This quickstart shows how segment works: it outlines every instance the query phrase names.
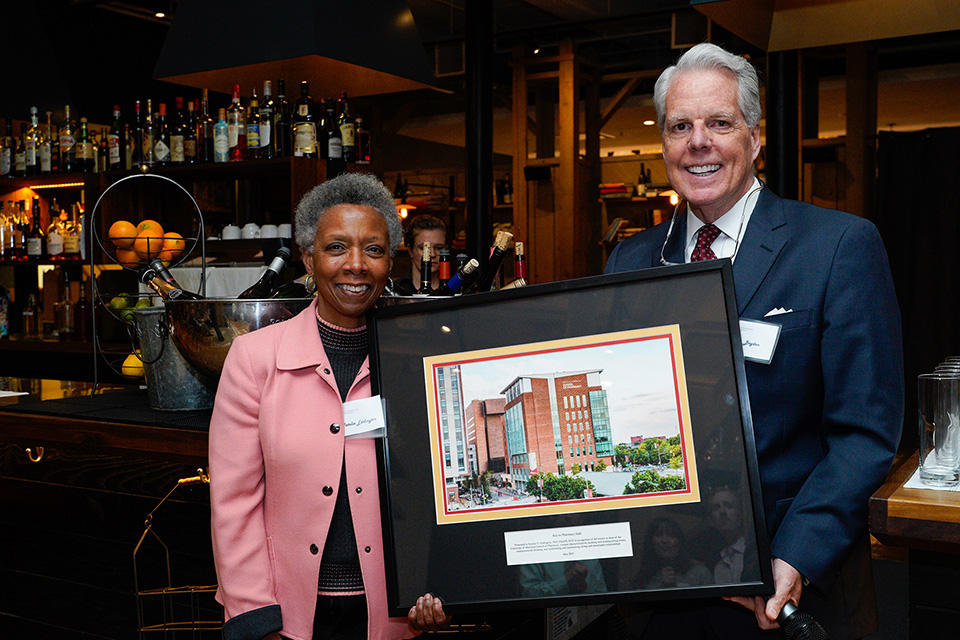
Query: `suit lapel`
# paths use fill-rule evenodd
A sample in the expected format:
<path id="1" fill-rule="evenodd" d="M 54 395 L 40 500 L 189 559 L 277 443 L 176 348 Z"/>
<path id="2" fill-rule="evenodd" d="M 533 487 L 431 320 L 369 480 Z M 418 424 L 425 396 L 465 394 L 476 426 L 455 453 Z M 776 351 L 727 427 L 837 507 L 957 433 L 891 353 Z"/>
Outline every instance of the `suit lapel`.
<path id="1" fill-rule="evenodd" d="M 764 187 L 748 224 L 733 266 L 738 312 L 741 316 L 751 301 L 786 242 L 785 226 L 786 222 L 780 199 L 768 189 Z"/>

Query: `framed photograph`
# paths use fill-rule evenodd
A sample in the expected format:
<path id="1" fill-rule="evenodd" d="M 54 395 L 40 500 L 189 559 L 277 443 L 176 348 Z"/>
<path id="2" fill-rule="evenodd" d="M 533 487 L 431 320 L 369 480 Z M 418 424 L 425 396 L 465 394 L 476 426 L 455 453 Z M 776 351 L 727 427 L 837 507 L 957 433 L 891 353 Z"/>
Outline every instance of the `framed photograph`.
<path id="1" fill-rule="evenodd" d="M 574 280 L 477 295 L 384 306 L 370 316 L 372 389 L 384 399 L 386 430 L 381 480 L 389 598 L 393 614 L 403 615 L 425 591 L 441 597 L 450 612 L 486 609 L 772 593 L 772 581 L 730 262 L 714 261 Z"/>

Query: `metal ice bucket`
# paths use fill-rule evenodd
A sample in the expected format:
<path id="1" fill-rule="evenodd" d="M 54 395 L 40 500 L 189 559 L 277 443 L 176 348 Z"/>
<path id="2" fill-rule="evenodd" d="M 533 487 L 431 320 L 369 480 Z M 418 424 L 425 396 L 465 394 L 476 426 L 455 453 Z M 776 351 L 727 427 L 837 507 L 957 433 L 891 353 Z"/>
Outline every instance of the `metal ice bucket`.
<path id="1" fill-rule="evenodd" d="M 201 300 L 178 300 L 165 302 L 166 314 L 170 337 L 184 359 L 198 371 L 203 382 L 212 389 L 216 389 L 224 361 L 234 339 L 239 336 L 278 322 L 288 320 L 311 304 L 312 298 L 298 299 L 280 299 L 240 300 L 233 298 L 213 298 Z"/>

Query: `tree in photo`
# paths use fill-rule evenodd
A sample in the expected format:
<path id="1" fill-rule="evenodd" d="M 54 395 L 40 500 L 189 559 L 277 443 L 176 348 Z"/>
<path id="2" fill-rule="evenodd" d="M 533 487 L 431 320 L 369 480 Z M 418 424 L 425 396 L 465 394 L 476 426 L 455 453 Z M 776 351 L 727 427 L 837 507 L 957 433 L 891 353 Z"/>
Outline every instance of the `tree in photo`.
<path id="1" fill-rule="evenodd" d="M 547 501 L 575 500 L 584 498 L 588 487 L 596 493 L 596 489 L 591 482 L 582 478 L 565 475 L 559 477 L 551 473 L 538 473 L 527 480 L 526 491 L 532 495 L 542 495 L 543 499 Z M 543 486 L 541 490 L 537 481 L 543 479 Z"/>
<path id="2" fill-rule="evenodd" d="M 680 490 L 685 488 L 685 481 L 683 476 L 662 476 L 653 469 L 649 469 L 636 472 L 624 489 L 624 494 L 641 494 L 659 492 Z"/>

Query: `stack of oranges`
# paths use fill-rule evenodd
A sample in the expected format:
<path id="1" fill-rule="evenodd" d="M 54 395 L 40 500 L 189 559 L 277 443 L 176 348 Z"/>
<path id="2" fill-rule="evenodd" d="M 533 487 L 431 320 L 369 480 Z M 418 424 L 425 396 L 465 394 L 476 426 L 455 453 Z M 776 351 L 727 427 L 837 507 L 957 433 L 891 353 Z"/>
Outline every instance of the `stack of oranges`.
<path id="1" fill-rule="evenodd" d="M 123 266 L 135 268 L 140 264 L 158 258 L 166 264 L 170 263 L 182 254 L 185 249 L 185 241 L 178 232 L 165 232 L 160 224 L 155 221 L 147 219 L 140 222 L 136 226 L 125 220 L 119 220 L 113 223 L 108 232 L 108 236 L 116 248 L 116 261 Z"/>

